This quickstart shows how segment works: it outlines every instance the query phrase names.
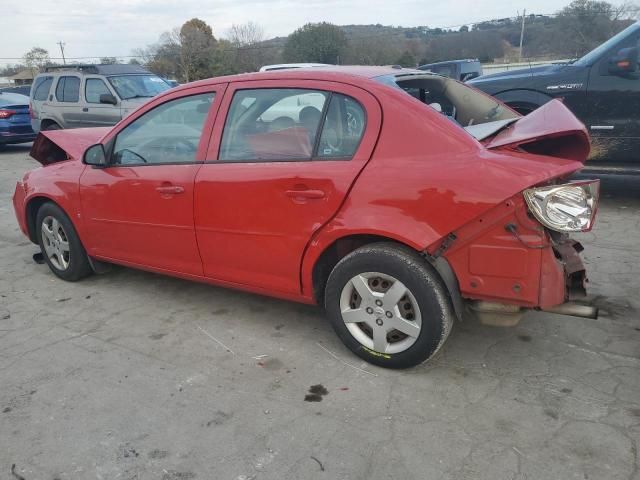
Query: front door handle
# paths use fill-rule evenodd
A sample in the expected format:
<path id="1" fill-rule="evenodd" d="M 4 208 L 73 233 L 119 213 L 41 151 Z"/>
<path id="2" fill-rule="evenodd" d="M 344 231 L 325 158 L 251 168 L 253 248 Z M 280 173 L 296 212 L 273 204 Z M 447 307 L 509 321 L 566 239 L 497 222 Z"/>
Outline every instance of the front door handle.
<path id="1" fill-rule="evenodd" d="M 88 107 L 86 107 L 82 108 L 83 113 L 84 112 L 88 112 L 89 111 Z"/>
<path id="2" fill-rule="evenodd" d="M 156 187 L 156 191 L 157 191 L 162 194 L 166 195 L 167 194 L 179 194 L 184 193 L 184 188 L 180 186 L 176 186 L 170 185 L 171 186 L 163 185 L 165 186 L 160 186 Z"/>
<path id="3" fill-rule="evenodd" d="M 287 190 L 286 195 L 292 198 L 299 199 L 323 199 L 326 195 L 324 191 L 320 190 L 304 189 L 306 190 Z"/>

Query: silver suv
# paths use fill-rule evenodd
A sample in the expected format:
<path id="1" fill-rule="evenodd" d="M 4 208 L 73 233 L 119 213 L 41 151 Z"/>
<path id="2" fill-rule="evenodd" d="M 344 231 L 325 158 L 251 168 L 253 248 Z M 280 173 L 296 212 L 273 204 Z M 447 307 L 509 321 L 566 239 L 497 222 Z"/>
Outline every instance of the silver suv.
<path id="1" fill-rule="evenodd" d="M 37 75 L 31 88 L 30 94 L 32 125 L 33 131 L 89 127 L 111 126 L 115 124 L 139 106 L 154 96 L 172 87 L 166 80 L 151 73 L 138 65 L 116 65 L 73 65 L 53 67 L 47 67 L 44 73 Z"/>

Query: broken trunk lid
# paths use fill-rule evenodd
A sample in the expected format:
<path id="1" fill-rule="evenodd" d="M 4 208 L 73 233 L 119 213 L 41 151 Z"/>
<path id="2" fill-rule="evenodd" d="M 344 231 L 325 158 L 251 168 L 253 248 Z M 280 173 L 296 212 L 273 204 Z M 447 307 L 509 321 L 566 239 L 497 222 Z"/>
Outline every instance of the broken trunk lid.
<path id="1" fill-rule="evenodd" d="M 41 131 L 34 142 L 30 152 L 30 156 L 42 164 L 46 165 L 70 159 L 80 159 L 88 147 L 97 143 L 110 131 L 110 127 L 97 127 L 80 129 Z"/>
<path id="2" fill-rule="evenodd" d="M 590 152 L 590 141 L 586 128 L 560 100 L 554 99 L 526 116 L 519 119 L 511 125 L 501 130 L 494 136 L 483 142 L 488 149 L 512 148 L 518 148 L 529 153 L 557 157 L 585 162 Z"/>

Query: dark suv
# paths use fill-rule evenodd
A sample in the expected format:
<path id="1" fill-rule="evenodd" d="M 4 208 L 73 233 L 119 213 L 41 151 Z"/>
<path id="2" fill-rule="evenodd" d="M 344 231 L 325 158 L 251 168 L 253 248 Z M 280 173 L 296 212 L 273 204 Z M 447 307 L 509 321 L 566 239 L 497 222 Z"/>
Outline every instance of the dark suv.
<path id="1" fill-rule="evenodd" d="M 578 60 L 572 62 L 511 71 L 480 77 L 468 83 L 500 99 L 524 115 L 555 98 L 560 98 L 589 129 L 593 143 L 590 161 L 609 170 L 622 169 L 623 172 L 640 171 L 640 72 L 639 57 L 640 23 L 635 23 Z"/>

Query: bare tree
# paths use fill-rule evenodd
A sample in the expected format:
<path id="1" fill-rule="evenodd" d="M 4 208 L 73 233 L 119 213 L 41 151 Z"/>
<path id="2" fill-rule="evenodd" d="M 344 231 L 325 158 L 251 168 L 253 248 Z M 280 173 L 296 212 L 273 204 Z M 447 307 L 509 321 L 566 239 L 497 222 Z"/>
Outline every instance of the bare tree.
<path id="1" fill-rule="evenodd" d="M 51 62 L 48 51 L 46 49 L 39 47 L 33 47 L 31 50 L 24 54 L 23 59 L 27 67 L 31 70 L 34 75 L 39 71 L 40 71 L 46 66 L 50 64 Z"/>
<path id="2" fill-rule="evenodd" d="M 250 21 L 244 24 L 233 24 L 228 33 L 228 39 L 235 47 L 245 47 L 257 44 L 265 40 L 265 35 L 263 27 L 256 23 Z"/>

